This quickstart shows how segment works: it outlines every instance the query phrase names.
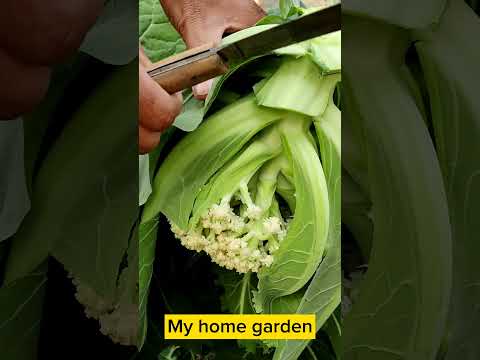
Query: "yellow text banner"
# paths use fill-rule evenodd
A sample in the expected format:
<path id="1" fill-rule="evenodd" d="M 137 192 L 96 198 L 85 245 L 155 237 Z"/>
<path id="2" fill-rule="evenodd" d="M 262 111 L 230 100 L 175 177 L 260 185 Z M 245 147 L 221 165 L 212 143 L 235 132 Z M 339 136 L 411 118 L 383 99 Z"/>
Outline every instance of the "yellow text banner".
<path id="1" fill-rule="evenodd" d="M 225 314 L 215 315 L 195 315 L 189 314 L 187 315 L 174 314 L 165 316 L 164 324 L 165 326 L 165 339 L 268 339 L 272 340 L 285 339 L 314 339 L 316 333 L 315 314 L 306 314 L 258 315 L 254 314 L 238 315 L 229 315 Z"/>

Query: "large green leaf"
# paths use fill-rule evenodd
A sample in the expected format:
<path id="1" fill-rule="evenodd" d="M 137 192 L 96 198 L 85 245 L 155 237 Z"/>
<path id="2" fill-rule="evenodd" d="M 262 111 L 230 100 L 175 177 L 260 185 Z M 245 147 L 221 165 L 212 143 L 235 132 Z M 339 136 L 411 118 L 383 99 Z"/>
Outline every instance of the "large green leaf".
<path id="1" fill-rule="evenodd" d="M 139 31 L 140 43 L 151 61 L 155 62 L 186 49 L 186 46 L 178 33 L 170 23 L 161 6 L 159 0 L 139 0 Z"/>
<path id="2" fill-rule="evenodd" d="M 182 112 L 175 120 L 173 125 L 178 128 L 184 131 L 189 132 L 193 131 L 199 126 L 203 119 L 204 115 L 204 101 L 198 100 L 194 97 L 191 89 L 188 89 L 183 92 L 183 107 Z"/>
<path id="3" fill-rule="evenodd" d="M 341 246 L 340 242 L 341 222 L 341 113 L 335 105 L 331 96 L 327 109 L 322 116 L 315 120 L 315 125 L 319 140 L 322 163 L 327 183 L 329 197 L 330 211 L 329 229 L 326 254 L 319 266 L 296 311 L 297 313 L 316 314 L 316 321 L 317 331 L 323 327 L 328 318 L 332 316 L 335 309 L 339 306 L 341 298 Z M 289 340 L 281 343 L 273 358 L 284 360 L 298 358 L 308 344 L 308 340 Z"/>
<path id="4" fill-rule="evenodd" d="M 377 0 L 364 1 L 362 0 L 347 0 L 342 2 L 342 12 L 353 15 L 365 18 L 369 18 L 389 24 L 406 28 L 422 29 L 433 25 L 438 22 L 448 0 L 431 0 L 420 3 L 415 0 L 389 0 L 391 1 Z"/>
<path id="5" fill-rule="evenodd" d="M 1 306 L 0 317 L 0 347 L 2 350 L 2 359 L 7 360 L 29 360 L 37 358 L 38 340 L 47 280 L 46 273 L 46 264 L 42 264 L 39 268 L 28 275 L 0 288 L 0 302 Z"/>
<path id="6" fill-rule="evenodd" d="M 136 109 L 137 94 L 135 85 L 138 80 L 136 61 L 128 66 L 119 68 L 96 89 L 70 120 L 42 163 L 33 185 L 32 209 L 14 238 L 6 270 L 6 281 L 10 282 L 26 275 L 35 268 L 50 254 L 54 255 L 77 279 L 91 286 L 100 296 L 113 297 L 116 291 L 118 274 L 132 228 L 136 220 L 138 209 L 131 201 L 138 202 L 138 180 L 137 145 L 130 140 L 137 134 Z M 123 89 L 120 96 L 118 90 Z"/>
<path id="7" fill-rule="evenodd" d="M 30 201 L 28 193 L 25 175 L 24 156 L 23 118 L 19 118 L 15 120 L 0 122 L 0 167 L 2 171 L 0 175 L 0 242 L 10 237 L 15 233 L 24 217 L 30 208 Z"/>
<path id="8" fill-rule="evenodd" d="M 139 207 L 145 204 L 152 191 L 151 185 L 150 166 L 150 158 L 149 154 L 139 155 Z"/>
<path id="9" fill-rule="evenodd" d="M 322 258 L 325 249 L 328 235 L 330 218 L 330 210 L 327 185 L 322 165 L 318 158 L 315 146 L 311 142 L 306 130 L 312 122 L 309 118 L 291 113 L 288 120 L 279 124 L 285 150 L 292 165 L 294 182 L 296 193 L 296 204 L 294 217 L 290 223 L 286 237 L 282 240 L 282 244 L 275 254 L 275 260 L 270 267 L 262 269 L 258 274 L 259 279 L 258 290 L 255 296 L 256 309 L 265 313 L 272 313 L 274 302 L 282 296 L 290 295 L 302 288 L 314 274 Z"/>
<path id="10" fill-rule="evenodd" d="M 233 271 L 230 271 L 220 267 L 217 272 L 218 276 L 218 283 L 224 289 L 224 293 L 221 298 L 222 311 L 234 314 L 254 314 L 253 295 L 255 275 L 251 273 L 243 274 L 239 274 Z M 250 340 L 238 340 L 239 346 L 243 347 L 250 353 L 255 353 L 257 346 L 257 342 Z"/>
<path id="11" fill-rule="evenodd" d="M 153 272 L 153 265 L 155 258 L 155 252 L 158 227 L 158 219 L 154 219 L 148 222 L 141 222 L 139 229 L 139 270 L 138 274 L 139 290 L 139 331 L 138 348 L 141 349 L 145 341 L 147 330 L 147 309 L 150 284 Z"/>
<path id="12" fill-rule="evenodd" d="M 362 191 L 359 185 L 355 183 L 349 174 L 344 171 L 342 174 L 342 222 L 352 234 L 356 242 L 360 249 L 362 257 L 367 262 L 370 254 L 373 235 L 373 225 L 371 217 L 370 219 L 371 204 L 370 200 L 365 195 Z"/>
<path id="13" fill-rule="evenodd" d="M 360 295 L 344 322 L 343 342 L 345 359 L 367 358 L 372 360 L 407 359 L 431 360 L 435 357 L 445 331 L 451 285 L 451 234 L 445 190 L 435 150 L 424 121 L 400 69 L 409 43 L 408 33 L 389 25 L 343 16 L 343 53 L 356 55 L 345 57 L 342 65 L 344 97 L 350 97 L 350 103 L 355 105 L 362 118 L 367 147 L 370 195 L 373 206 L 374 238 L 368 270 L 360 288 Z"/>
<path id="14" fill-rule="evenodd" d="M 281 17 L 285 19 L 293 15 L 301 14 L 302 10 L 303 10 L 300 6 L 300 0 L 279 0 L 279 5 Z"/>
<path id="15" fill-rule="evenodd" d="M 478 300 L 480 296 L 480 280 L 477 260 L 480 248 L 478 239 L 479 231 L 477 207 L 480 201 L 480 164 L 478 155 L 480 151 L 479 143 L 480 131 L 480 104 L 478 100 L 480 51 L 476 39 L 472 35 L 480 30 L 480 18 L 462 1 L 452 0 L 448 6 L 438 27 L 434 30 L 415 34 L 420 39 L 416 44 L 425 76 L 430 98 L 432 121 L 439 160 L 441 165 L 448 197 L 453 235 L 453 280 L 452 299 L 450 312 L 446 359 L 473 359 L 480 358 L 480 352 L 477 340 L 480 332 L 480 314 L 478 310 Z"/>
<path id="16" fill-rule="evenodd" d="M 263 109 L 257 106 L 253 97 L 248 97 L 216 113 L 200 126 L 195 132 L 188 135 L 176 146 L 163 163 L 154 180 L 153 192 L 145 207 L 144 216 L 146 221 L 153 219 L 161 212 L 177 225 L 186 230 L 196 196 L 214 173 L 233 157 L 254 135 L 272 123 L 279 120 L 283 114 L 277 110 Z"/>
<path id="17" fill-rule="evenodd" d="M 107 0 L 102 13 L 97 20 L 96 24 L 92 27 L 86 36 L 80 48 L 80 50 L 106 63 L 116 65 L 126 65 L 137 57 L 138 45 L 136 34 L 138 17 L 138 8 L 136 2 L 129 0 Z"/>
<path id="18" fill-rule="evenodd" d="M 271 78 L 267 79 L 261 87 L 256 93 L 258 104 L 267 107 L 289 110 L 314 117 L 319 116 L 324 112 L 334 88 L 339 79 L 336 75 L 323 76 L 321 70 L 310 57 L 303 56 L 299 59 L 291 58 L 287 58 Z M 288 83 L 288 91 L 285 89 Z"/>
<path id="19" fill-rule="evenodd" d="M 219 284 L 221 284 L 225 291 L 222 297 L 222 310 L 235 314 L 251 314 L 255 313 L 253 306 L 253 298 L 252 289 L 254 289 L 252 282 L 253 273 L 249 273 L 241 275 L 234 272 L 223 269 L 219 269 L 218 272 L 219 280 Z"/>

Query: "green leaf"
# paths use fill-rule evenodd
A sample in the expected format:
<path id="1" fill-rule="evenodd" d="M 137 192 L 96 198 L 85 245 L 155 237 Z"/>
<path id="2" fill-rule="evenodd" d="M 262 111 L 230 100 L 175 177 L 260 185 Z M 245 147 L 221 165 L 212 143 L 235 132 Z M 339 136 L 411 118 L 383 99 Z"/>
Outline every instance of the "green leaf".
<path id="1" fill-rule="evenodd" d="M 139 275 L 139 225 L 137 222 L 131 232 L 132 236 L 129 240 L 129 245 L 126 253 L 127 265 L 121 270 L 118 282 L 118 293 L 117 297 L 119 303 L 134 304 L 138 305 L 139 295 L 138 291 Z M 138 327 L 138 324 L 134 325 Z"/>
<path id="2" fill-rule="evenodd" d="M 37 171 L 38 163 L 41 159 L 42 155 L 48 152 L 51 140 L 54 136 L 53 132 L 49 132 L 47 129 L 55 123 L 56 117 L 52 115 L 66 103 L 69 93 L 67 90 L 69 85 L 73 82 L 77 82 L 81 79 L 85 79 L 85 72 L 88 72 L 93 60 L 88 55 L 79 54 L 70 61 L 57 66 L 53 70 L 48 93 L 42 102 L 37 106 L 33 112 L 24 115 L 25 121 L 24 120 L 25 168 L 27 184 L 30 195 L 32 192 L 32 183 Z"/>
<path id="3" fill-rule="evenodd" d="M 28 360 L 37 358 L 38 354 L 38 342 L 47 280 L 46 273 L 46 262 L 32 273 L 0 288 L 0 302 L 1 306 L 0 317 L 0 347 L 2 350 L 2 359 L 9 360 Z"/>
<path id="4" fill-rule="evenodd" d="M 189 132 L 193 131 L 199 126 L 203 119 L 204 113 L 204 101 L 198 100 L 194 97 L 192 92 L 189 88 L 184 94 L 184 97 L 182 113 L 175 119 L 174 126 L 184 131 Z"/>
<path id="5" fill-rule="evenodd" d="M 316 119 L 314 123 L 319 141 L 322 162 L 328 189 L 330 216 L 327 242 L 326 247 L 326 253 L 306 291 L 296 311 L 297 313 L 316 314 L 316 326 L 318 331 L 332 315 L 335 309 L 339 306 L 341 299 L 341 241 L 340 237 L 341 227 L 341 114 L 334 103 L 332 94 L 326 110 L 322 116 Z M 309 341 L 289 340 L 281 343 L 275 354 L 274 359 L 295 359 L 303 352 Z"/>
<path id="6" fill-rule="evenodd" d="M 270 160 L 281 154 L 282 149 L 278 133 L 274 130 L 270 131 L 266 130 L 265 133 L 260 136 L 229 163 L 219 170 L 200 192 L 195 201 L 190 226 L 195 226 L 205 212 L 213 204 L 218 202 L 223 198 L 230 195 L 239 190 L 240 184 L 244 181 L 248 181 L 256 174 L 258 170 Z"/>
<path id="7" fill-rule="evenodd" d="M 160 143 L 154 150 L 149 153 L 149 168 L 151 183 L 157 171 L 157 165 L 160 159 L 164 154 L 164 150 L 166 147 L 175 137 L 174 135 L 177 133 L 178 129 L 174 127 L 170 127 L 163 132 L 160 139 Z"/>
<path id="8" fill-rule="evenodd" d="M 326 179 L 314 145 L 311 141 L 306 130 L 311 123 L 311 119 L 291 113 L 288 120 L 279 124 L 285 150 L 292 165 L 296 194 L 296 205 L 294 218 L 290 223 L 288 232 L 275 256 L 275 260 L 270 267 L 262 269 L 258 274 L 259 279 L 258 288 L 255 298 L 256 308 L 265 313 L 271 313 L 275 300 L 283 296 L 289 295 L 301 289 L 314 274 L 322 258 L 326 244 L 329 226 L 329 215 L 330 211 Z"/>
<path id="9" fill-rule="evenodd" d="M 480 52 L 471 34 L 480 29 L 479 17 L 463 1 L 450 1 L 448 6 L 438 26 L 432 31 L 423 31 L 415 34 L 418 40 L 415 45 L 420 57 L 422 68 L 425 75 L 430 101 L 434 136 L 448 199 L 453 237 L 452 247 L 453 261 L 453 284 L 445 359 L 480 358 L 479 348 L 475 339 L 480 330 L 480 315 L 478 311 L 478 299 L 480 295 L 480 279 L 478 269 L 479 244 L 478 239 L 478 206 L 480 199 L 480 183 L 478 154 L 480 150 L 478 139 L 480 135 L 480 105 L 478 101 L 478 88 Z"/>
<path id="10" fill-rule="evenodd" d="M 373 223 L 370 215 L 372 204 L 362 191 L 359 185 L 355 183 L 349 174 L 343 171 L 342 176 L 342 222 L 352 234 L 361 251 L 362 258 L 367 262 L 370 255 L 373 236 Z"/>
<path id="11" fill-rule="evenodd" d="M 341 67 L 341 31 L 338 31 L 316 38 L 310 41 L 310 49 L 309 51 L 313 60 L 322 70 L 322 74 L 326 74 L 340 71 Z"/>
<path id="12" fill-rule="evenodd" d="M 343 98 L 356 106 L 355 111 L 361 114 L 367 152 L 370 196 L 373 205 L 374 239 L 368 270 L 360 288 L 359 297 L 344 322 L 343 345 L 345 359 L 434 359 L 445 332 L 451 286 L 451 234 L 445 190 L 434 146 L 414 98 L 409 92 L 400 65 L 405 60 L 405 52 L 409 45 L 409 34 L 396 27 L 344 16 L 342 30 L 349 33 L 342 42 L 344 54 L 356 54 L 355 58 L 345 56 L 342 66 L 342 78 Z"/>
<path id="13" fill-rule="evenodd" d="M 251 27 L 231 34 L 223 39 L 222 40 L 222 46 L 230 45 L 231 44 L 238 41 L 259 33 L 270 29 L 276 26 L 277 25 L 261 25 L 257 26 Z"/>
<path id="14" fill-rule="evenodd" d="M 30 208 L 30 201 L 27 189 L 24 161 L 24 141 L 23 120 L 21 118 L 14 120 L 0 122 L 0 167 L 2 171 L 0 175 L 0 213 L 0 242 L 12 236 L 17 230 L 26 214 Z"/>
<path id="15" fill-rule="evenodd" d="M 297 15 L 301 15 L 303 10 L 300 6 L 300 1 L 298 0 L 280 0 L 279 3 L 280 13 L 282 18 L 286 19 L 293 16 Z"/>
<path id="16" fill-rule="evenodd" d="M 342 349 L 342 342 L 341 335 L 342 331 L 341 318 L 341 304 L 331 316 L 324 325 L 323 330 L 327 334 L 329 338 L 335 353 L 338 359 L 342 358 L 341 357 Z"/>
<path id="17" fill-rule="evenodd" d="M 252 289 L 255 289 L 252 285 L 252 273 L 249 273 L 241 275 L 233 271 L 229 271 L 219 267 L 218 272 L 218 281 L 225 291 L 221 299 L 222 301 L 222 310 L 234 314 L 254 314 Z"/>
<path id="18" fill-rule="evenodd" d="M 139 156 L 139 206 L 145 204 L 152 191 L 151 185 L 150 170 L 150 158 L 148 154 L 144 154 Z"/>
<path id="19" fill-rule="evenodd" d="M 418 2 L 414 0 L 404 0 L 400 1 L 396 0 L 390 1 L 376 0 L 370 1 L 356 0 L 342 1 L 342 13 L 368 18 L 404 28 L 413 29 L 423 29 L 431 26 L 438 22 L 446 6 L 447 0 L 435 0 L 423 2 L 420 7 Z"/>
<path id="20" fill-rule="evenodd" d="M 181 347 L 177 346 L 171 346 L 167 348 L 163 350 L 162 350 L 158 356 L 158 360 L 178 360 L 178 358 L 175 354 L 179 349 Z"/>
<path id="21" fill-rule="evenodd" d="M 139 40 L 146 54 L 152 62 L 155 62 L 182 51 L 186 49 L 186 46 L 178 33 L 170 23 L 161 6 L 159 0 L 141 0 L 139 3 Z"/>
<path id="22" fill-rule="evenodd" d="M 193 207 L 196 196 L 214 173 L 233 157 L 255 134 L 270 124 L 280 119 L 282 114 L 274 110 L 262 109 L 256 105 L 253 97 L 247 97 L 216 113 L 201 125 L 195 132 L 188 135 L 179 142 L 163 163 L 154 180 L 153 193 L 145 207 L 144 216 L 145 221 L 149 221 L 162 212 L 179 227 L 186 229 Z"/>
<path id="23" fill-rule="evenodd" d="M 239 70 L 261 57 L 255 57 L 247 60 L 241 63 L 230 66 L 229 71 L 225 74 L 214 79 L 214 82 L 205 101 L 204 114 L 207 114 L 213 103 L 220 93 L 221 90 L 224 91 L 224 86 L 229 78 Z M 227 45 L 239 40 L 243 39 L 247 37 L 272 28 L 277 25 L 259 25 L 257 26 L 248 28 L 241 31 L 236 32 L 226 37 L 222 41 L 222 45 Z"/>
<path id="24" fill-rule="evenodd" d="M 257 26 L 260 25 L 264 25 L 281 24 L 285 22 L 285 20 L 283 17 L 276 15 L 267 15 L 256 24 Z"/>
<path id="25" fill-rule="evenodd" d="M 365 133 L 362 125 L 364 121 L 361 114 L 358 112 L 358 108 L 351 98 L 342 96 L 342 140 L 344 144 L 348 144 L 348 146 L 344 146 L 342 156 L 342 165 L 345 172 L 356 185 L 365 198 L 369 198 L 368 163 L 367 158 Z M 348 202 L 350 198 L 343 198 Z"/>
<path id="26" fill-rule="evenodd" d="M 139 270 L 138 274 L 139 288 L 139 326 L 140 328 L 139 333 L 138 348 L 141 349 L 145 341 L 147 330 L 148 319 L 147 315 L 147 307 L 150 284 L 153 272 L 153 265 L 155 258 L 155 252 L 158 227 L 158 219 L 154 219 L 147 222 L 142 221 L 139 230 Z"/>
<path id="27" fill-rule="evenodd" d="M 135 84 L 138 80 L 138 65 L 134 62 L 127 66 L 119 68 L 98 86 L 72 117 L 42 163 L 33 185 L 32 209 L 14 238 L 6 270 L 5 280 L 9 282 L 25 276 L 39 265 L 50 254 L 56 257 L 77 279 L 93 288 L 99 295 L 111 298 L 115 295 L 120 264 L 127 248 L 130 232 L 138 215 L 138 175 L 129 177 L 124 174 L 138 174 L 137 145 L 130 140 L 137 134 L 136 107 L 131 105 L 138 100 Z"/>
<path id="28" fill-rule="evenodd" d="M 301 360 L 339 360 L 332 351 L 327 339 L 315 339 L 306 347 L 304 351 L 298 359 Z"/>
<path id="29" fill-rule="evenodd" d="M 320 69 L 309 57 L 304 56 L 298 59 L 286 59 L 272 77 L 266 81 L 264 85 L 256 93 L 258 104 L 267 107 L 282 109 L 288 110 L 315 117 L 320 115 L 325 111 L 330 97 L 334 90 L 336 84 L 339 80 L 339 75 L 335 75 L 323 76 Z M 286 87 L 288 83 L 288 92 Z"/>
<path id="30" fill-rule="evenodd" d="M 221 268 L 218 268 L 217 272 L 218 276 L 218 283 L 224 289 L 224 293 L 221 298 L 222 311 L 234 314 L 256 314 L 253 305 L 253 295 L 252 291 L 254 287 L 253 283 L 255 275 L 251 273 L 241 274 Z M 247 340 L 238 340 L 239 346 L 244 347 L 248 353 L 255 353 L 257 348 L 257 341 Z"/>
<path id="31" fill-rule="evenodd" d="M 116 65 L 126 65 L 137 57 L 137 40 L 135 35 L 137 30 L 138 12 L 137 4 L 129 0 L 110 0 L 105 3 L 103 11 L 96 23 L 87 34 L 80 48 L 80 50 L 106 63 Z"/>

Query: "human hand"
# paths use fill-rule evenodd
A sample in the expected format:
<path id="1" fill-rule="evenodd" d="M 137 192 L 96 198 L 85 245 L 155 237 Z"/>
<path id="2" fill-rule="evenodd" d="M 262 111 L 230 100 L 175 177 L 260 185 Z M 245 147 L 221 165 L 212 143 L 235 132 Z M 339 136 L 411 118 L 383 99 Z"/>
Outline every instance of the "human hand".
<path id="1" fill-rule="evenodd" d="M 258 21 L 265 16 L 265 12 L 252 0 L 159 0 L 171 22 L 184 39 L 188 48 L 196 47 L 208 43 L 220 44 L 223 34 L 235 32 L 253 25 Z M 193 93 L 197 99 L 205 99 L 212 84 L 212 80 L 193 86 Z"/>
<path id="2" fill-rule="evenodd" d="M 0 20 L 0 119 L 12 119 L 21 114 L 31 111 L 42 99 L 47 91 L 50 79 L 51 66 L 63 60 L 77 49 L 81 44 L 87 32 L 94 24 L 104 5 L 104 0 L 53 0 L 49 1 L 31 0 L 3 0 L 1 5 Z"/>
<path id="3" fill-rule="evenodd" d="M 182 105 L 182 97 L 180 93 L 170 95 L 147 74 L 147 69 L 151 63 L 140 47 L 139 54 L 139 149 L 140 154 L 150 152 L 159 144 L 161 133 L 170 126 L 181 111 Z"/>

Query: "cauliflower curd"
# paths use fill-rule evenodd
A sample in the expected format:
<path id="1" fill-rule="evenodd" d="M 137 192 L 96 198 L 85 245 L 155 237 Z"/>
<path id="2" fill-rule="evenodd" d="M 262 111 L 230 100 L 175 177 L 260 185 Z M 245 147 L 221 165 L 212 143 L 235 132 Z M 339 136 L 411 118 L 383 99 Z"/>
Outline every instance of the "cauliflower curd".
<path id="1" fill-rule="evenodd" d="M 213 262 L 230 270 L 235 270 L 240 273 L 257 272 L 263 267 L 269 267 L 273 262 L 275 252 L 279 249 L 279 245 L 286 235 L 288 225 L 282 217 L 279 211 L 275 215 L 271 214 L 272 210 L 255 205 L 251 198 L 247 184 L 243 183 L 236 195 L 224 197 L 219 204 L 215 204 L 202 215 L 198 225 L 192 229 L 184 231 L 171 222 L 171 226 L 175 235 L 186 248 L 199 252 L 204 251 L 210 256 Z M 238 215 L 232 205 L 233 200 L 241 200 L 241 205 L 237 207 Z"/>

